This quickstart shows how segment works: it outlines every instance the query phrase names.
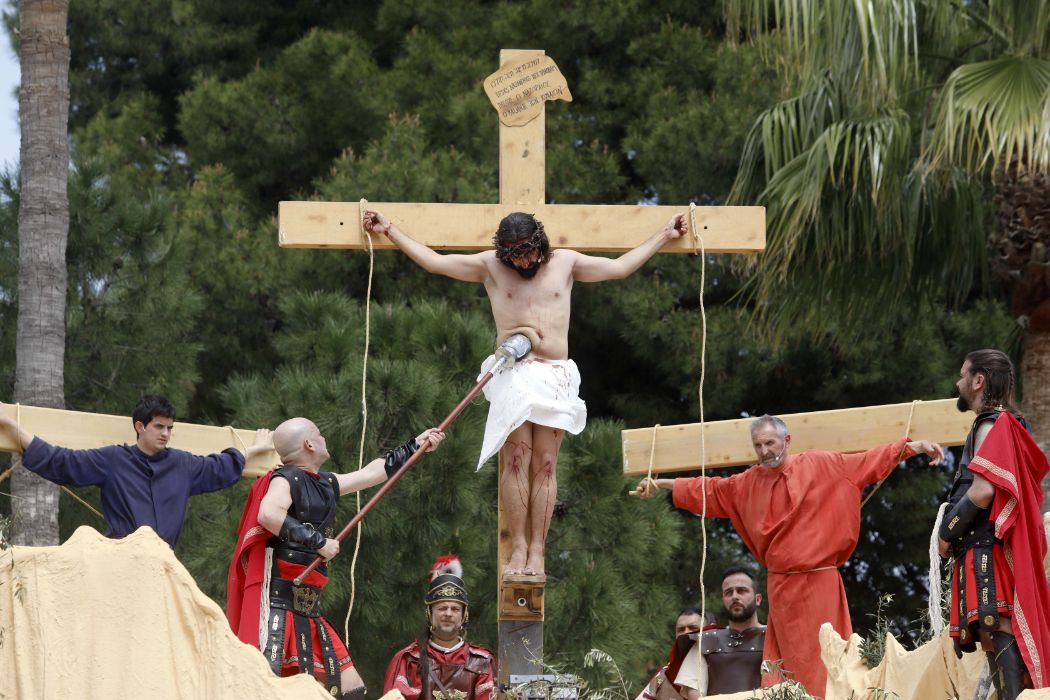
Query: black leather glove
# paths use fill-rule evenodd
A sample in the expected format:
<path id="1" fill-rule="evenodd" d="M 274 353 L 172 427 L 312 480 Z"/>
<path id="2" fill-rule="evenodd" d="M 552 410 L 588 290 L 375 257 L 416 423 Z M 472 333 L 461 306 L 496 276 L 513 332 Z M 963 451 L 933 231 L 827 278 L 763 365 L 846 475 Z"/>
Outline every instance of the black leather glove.
<path id="1" fill-rule="evenodd" d="M 311 526 L 302 523 L 289 514 L 284 521 L 281 528 L 280 535 L 285 540 L 299 544 L 310 549 L 318 549 L 325 545 L 327 539 L 322 532 L 317 531 Z"/>
<path id="2" fill-rule="evenodd" d="M 398 471 L 419 448 L 419 446 L 415 438 L 413 438 L 396 449 L 385 452 L 384 462 L 385 472 L 388 478 Z"/>

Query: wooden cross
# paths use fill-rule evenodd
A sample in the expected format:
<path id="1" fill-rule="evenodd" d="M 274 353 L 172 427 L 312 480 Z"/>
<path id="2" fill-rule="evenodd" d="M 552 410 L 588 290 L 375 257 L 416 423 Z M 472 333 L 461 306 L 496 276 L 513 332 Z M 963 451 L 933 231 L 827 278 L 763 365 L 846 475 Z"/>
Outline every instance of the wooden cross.
<path id="1" fill-rule="evenodd" d="M 28 406 L 6 405 L 6 414 L 18 423 L 22 429 L 52 444 L 72 449 L 93 449 L 110 445 L 131 444 L 136 441 L 131 417 Z M 198 455 L 208 455 L 233 447 L 245 452 L 255 439 L 256 431 L 176 422 L 169 446 Z M 241 476 L 253 479 L 274 468 L 279 462 L 276 452 L 271 451 L 249 459 Z M 0 452 L 22 452 L 16 437 L 0 430 Z"/>
<path id="2" fill-rule="evenodd" d="M 572 205 L 547 205 L 545 194 L 545 115 L 541 106 L 539 116 L 521 126 L 499 125 L 500 177 L 500 204 L 442 204 L 370 202 L 368 208 L 379 209 L 396 225 L 433 250 L 491 250 L 493 235 L 504 215 L 525 209 L 543 221 L 552 246 L 592 252 L 625 252 L 639 245 L 676 213 L 688 212 L 688 206 Z M 542 673 L 543 583 L 520 576 L 506 584 L 499 575 L 499 666 L 501 683 L 507 683 L 510 675 Z M 282 247 L 339 248 L 368 248 L 367 235 L 361 223 L 360 203 L 287 201 L 279 203 L 279 242 Z M 696 207 L 695 218 L 705 251 L 715 253 L 753 253 L 765 249 L 765 211 L 763 207 L 704 207 Z M 497 571 L 502 572 L 510 556 L 510 544 L 501 495 L 499 502 L 500 521 Z M 690 235 L 665 245 L 660 252 L 695 253 L 699 242 Z M 513 60 L 545 56 L 542 50 L 502 50 L 500 56 L 501 67 Z M 372 238 L 374 249 L 396 249 L 384 236 Z"/>
<path id="3" fill-rule="evenodd" d="M 897 440 L 907 434 L 951 446 L 962 445 L 973 421 L 973 415 L 957 411 L 955 399 L 943 399 L 913 404 L 909 403 L 781 415 L 792 437 L 791 450 L 797 453 L 809 448 L 843 452 L 857 452 Z M 752 464 L 756 461 L 749 434 L 752 418 L 739 419 L 626 430 L 621 431 L 624 475 L 646 476 L 651 462 L 654 475 L 699 470 L 701 430 L 704 436 L 706 457 L 705 469 Z"/>

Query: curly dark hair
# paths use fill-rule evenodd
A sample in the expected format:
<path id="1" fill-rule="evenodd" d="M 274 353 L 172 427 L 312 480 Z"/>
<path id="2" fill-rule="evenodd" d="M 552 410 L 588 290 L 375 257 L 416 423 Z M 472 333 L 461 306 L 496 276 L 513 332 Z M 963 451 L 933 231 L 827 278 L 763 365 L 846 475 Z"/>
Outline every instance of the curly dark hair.
<path id="1" fill-rule="evenodd" d="M 538 250 L 540 254 L 539 263 L 548 263 L 550 256 L 550 246 L 542 223 L 536 219 L 534 215 L 521 212 L 514 212 L 503 218 L 500 223 L 493 240 L 496 250 L 496 256 L 498 260 L 506 265 L 513 267 L 512 258 Z"/>

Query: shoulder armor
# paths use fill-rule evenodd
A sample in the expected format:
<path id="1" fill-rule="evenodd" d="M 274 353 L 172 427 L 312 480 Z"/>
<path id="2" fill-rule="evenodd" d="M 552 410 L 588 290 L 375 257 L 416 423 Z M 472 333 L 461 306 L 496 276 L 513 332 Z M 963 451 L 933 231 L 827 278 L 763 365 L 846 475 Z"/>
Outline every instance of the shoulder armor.
<path id="1" fill-rule="evenodd" d="M 488 659 L 493 659 L 493 653 L 489 650 L 479 645 L 468 643 L 468 650 L 470 654 Z"/>
<path id="2" fill-rule="evenodd" d="M 273 475 L 282 477 L 291 482 L 301 471 L 299 467 L 292 465 L 280 465 L 273 470 Z"/>

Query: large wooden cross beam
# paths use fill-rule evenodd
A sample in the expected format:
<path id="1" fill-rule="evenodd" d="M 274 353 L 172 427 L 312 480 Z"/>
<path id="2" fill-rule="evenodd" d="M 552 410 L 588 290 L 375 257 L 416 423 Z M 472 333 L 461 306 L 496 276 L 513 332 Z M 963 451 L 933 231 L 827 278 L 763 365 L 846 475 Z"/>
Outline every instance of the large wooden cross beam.
<path id="1" fill-rule="evenodd" d="M 553 247 L 565 247 L 588 252 L 625 252 L 637 246 L 675 214 L 687 210 L 689 206 L 574 205 L 524 201 L 534 192 L 543 200 L 543 186 L 529 188 L 529 192 L 503 193 L 507 184 L 501 175 L 501 204 L 427 204 L 368 202 L 369 208 L 381 210 L 393 223 L 429 247 L 440 250 L 491 250 L 494 232 L 503 217 L 526 206 L 544 224 Z M 279 202 L 279 245 L 291 248 L 339 248 L 362 249 L 368 247 L 367 234 L 360 226 L 360 203 L 297 201 Z M 754 253 L 764 249 L 764 207 L 696 207 L 696 221 L 702 232 L 704 249 L 712 253 Z M 660 253 L 692 253 L 697 252 L 689 236 L 665 244 Z M 397 249 L 386 237 L 376 236 L 372 240 L 375 251 Z M 527 169 L 531 164 L 526 156 L 514 164 L 517 169 Z M 501 127 L 501 143 L 504 130 L 527 128 L 523 127 Z M 543 177 L 542 162 L 538 174 Z"/>
<path id="2" fill-rule="evenodd" d="M 5 411 L 9 417 L 18 421 L 21 428 L 52 444 L 73 449 L 91 449 L 117 444 L 134 443 L 135 436 L 130 417 L 27 406 L 8 406 Z M 243 451 L 255 441 L 255 431 L 176 422 L 169 445 L 197 455 L 208 455 L 233 447 Z M 271 451 L 254 457 L 247 462 L 242 477 L 254 478 L 274 468 L 278 461 L 276 452 Z M 14 437 L 3 430 L 0 434 L 0 452 L 20 452 L 21 448 Z"/>
<path id="3" fill-rule="evenodd" d="M 545 115 L 542 103 L 533 93 L 531 103 L 539 106 L 536 118 L 523 124 L 510 126 L 501 120 L 499 131 L 500 173 L 499 204 L 446 204 L 369 202 L 368 207 L 381 210 L 392 222 L 429 247 L 439 250 L 491 250 L 492 238 L 503 216 L 524 209 L 543 221 L 552 246 L 592 252 L 624 252 L 636 247 L 676 213 L 688 212 L 688 206 L 547 205 L 545 193 Z M 500 683 L 506 683 L 510 675 L 542 673 L 543 582 L 536 581 L 505 581 L 499 576 L 499 655 Z M 358 202 L 326 202 L 288 201 L 279 203 L 278 224 L 281 247 L 342 248 L 368 248 L 368 239 L 361 222 L 362 209 Z M 759 252 L 765 246 L 765 211 L 763 207 L 704 207 L 696 207 L 695 221 L 705 251 L 727 253 Z M 500 55 L 500 69 L 519 69 L 544 60 L 544 51 L 503 50 Z M 499 505 L 498 571 L 502 572 L 510 557 L 510 542 L 501 493 Z M 663 247 L 660 252 L 696 253 L 698 242 L 688 235 Z M 371 244 L 378 250 L 395 248 L 384 236 L 374 236 Z"/>
<path id="4" fill-rule="evenodd" d="M 897 440 L 907 432 L 914 437 L 931 440 L 948 446 L 961 445 L 972 423 L 973 415 L 957 411 L 955 398 L 915 403 L 907 403 L 781 415 L 792 437 L 791 450 L 796 453 L 810 448 L 842 452 L 856 452 Z M 647 475 L 651 464 L 654 475 L 699 470 L 701 431 L 704 437 L 706 457 L 705 469 L 753 464 L 756 456 L 750 442 L 749 427 L 754 418 L 739 419 L 626 430 L 621 431 L 624 475 Z"/>

